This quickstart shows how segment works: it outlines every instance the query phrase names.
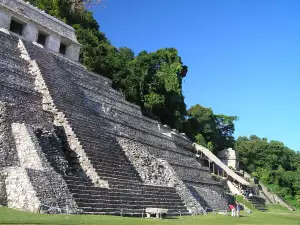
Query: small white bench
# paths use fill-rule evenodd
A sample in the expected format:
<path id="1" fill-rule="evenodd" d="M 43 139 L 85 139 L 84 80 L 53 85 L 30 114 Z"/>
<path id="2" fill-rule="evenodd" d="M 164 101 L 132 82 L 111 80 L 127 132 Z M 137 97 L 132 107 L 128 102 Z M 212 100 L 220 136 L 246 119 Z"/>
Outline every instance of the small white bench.
<path id="1" fill-rule="evenodd" d="M 146 208 L 145 213 L 146 211 L 147 218 L 150 218 L 151 216 L 151 215 L 155 214 L 157 219 L 159 218 L 163 218 L 162 217 L 163 214 L 167 214 L 168 210 L 169 209 L 159 208 Z"/>

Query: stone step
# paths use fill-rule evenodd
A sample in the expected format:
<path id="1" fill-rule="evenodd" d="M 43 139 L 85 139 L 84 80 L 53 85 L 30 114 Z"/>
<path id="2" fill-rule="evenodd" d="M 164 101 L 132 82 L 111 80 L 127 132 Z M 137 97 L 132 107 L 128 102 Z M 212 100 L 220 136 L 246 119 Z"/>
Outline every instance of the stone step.
<path id="1" fill-rule="evenodd" d="M 99 155 L 100 156 L 105 156 L 114 157 L 122 159 L 127 159 L 125 153 L 121 148 L 120 146 L 118 147 L 115 146 L 115 144 L 109 145 L 109 144 L 97 147 L 97 146 L 92 147 L 92 146 L 87 143 L 87 141 L 83 141 L 81 138 L 82 136 L 81 134 L 78 138 L 82 145 L 84 149 L 85 149 L 90 153 L 88 154 L 92 154 L 95 156 Z M 103 142 L 107 140 L 103 139 L 105 140 L 99 138 L 99 142 Z"/>
<path id="2" fill-rule="evenodd" d="M 22 77 L 17 74 L 12 72 L 8 70 L 4 70 L 0 68 L 0 82 L 1 84 L 6 86 L 7 87 L 15 88 L 23 92 L 32 93 L 32 94 L 36 94 L 38 95 L 36 91 L 34 89 L 34 83 L 30 82 L 32 81 L 27 80 L 25 76 Z M 5 75 L 5 76 L 3 75 L 4 73 Z"/>
<path id="3" fill-rule="evenodd" d="M 54 56 L 59 63 L 60 61 L 60 65 L 66 70 L 70 70 L 70 72 L 81 74 L 84 76 L 86 76 L 92 79 L 96 82 L 97 81 L 104 83 L 106 83 L 110 85 L 112 84 L 112 80 L 99 74 L 97 74 L 93 72 L 87 70 L 83 67 L 75 64 L 70 65 L 69 63 L 67 66 L 63 60 L 64 59 L 59 58 L 55 56 Z"/>
<path id="4" fill-rule="evenodd" d="M 11 68 L 11 70 L 16 71 L 19 73 L 24 74 L 29 74 L 28 71 L 28 64 L 24 62 L 25 63 L 19 63 L 15 61 L 16 60 L 10 57 L 2 56 L 0 53 L 0 67 L 5 69 L 6 68 Z M 31 75 L 29 76 L 33 78 Z"/>
<path id="5" fill-rule="evenodd" d="M 122 93 L 114 89 L 108 84 L 104 84 L 103 82 L 96 80 L 91 80 L 89 79 L 90 77 L 79 74 L 75 72 L 71 71 L 74 80 L 80 87 L 85 88 L 90 91 L 94 92 L 97 94 L 103 95 L 103 91 L 105 94 L 105 92 L 113 95 L 114 97 L 114 99 L 118 99 L 120 100 L 117 100 L 121 102 L 124 97 Z"/>
<path id="6" fill-rule="evenodd" d="M 126 201 L 127 204 L 139 205 L 142 204 L 149 204 L 149 205 L 154 203 L 177 205 L 183 207 L 185 207 L 181 199 L 156 199 L 150 198 L 152 199 L 146 199 L 140 200 L 142 199 L 132 200 Z M 120 204 L 120 199 L 94 199 L 80 198 L 76 198 L 76 202 L 79 203 L 84 203 L 99 204 L 97 203 L 106 204 Z"/>
<path id="7" fill-rule="evenodd" d="M 87 122 L 88 118 L 86 117 L 79 117 L 77 113 L 77 115 L 72 114 L 75 112 L 70 113 L 68 110 L 63 110 L 68 120 L 71 124 L 74 131 L 81 134 L 77 135 L 79 136 L 83 135 L 87 138 L 89 134 L 89 138 L 99 138 L 97 137 L 104 135 L 97 132 L 99 132 L 100 121 L 104 119 L 105 118 L 98 117 L 93 121 L 95 122 L 91 123 Z M 135 128 L 130 127 L 130 129 L 132 128 L 132 132 L 142 132 L 144 137 L 145 137 L 146 139 L 145 134 L 150 137 L 161 138 L 164 136 L 156 133 L 155 136 L 152 136 L 153 132 L 151 135 L 148 131 L 148 133 L 143 133 L 142 131 L 136 130 L 138 128 Z M 156 143 L 151 142 L 151 145 L 155 146 L 155 147 L 164 149 L 168 149 L 168 151 L 172 151 L 174 150 L 169 150 L 167 146 L 162 146 L 161 142 L 160 140 L 159 145 L 156 146 Z M 141 139 L 143 135 L 138 135 L 140 136 L 135 136 L 135 139 L 139 140 L 143 143 L 147 143 L 148 145 L 150 144 L 149 140 L 143 139 Z M 112 131 L 107 133 L 112 136 L 117 135 L 115 130 L 110 130 Z M 103 127 L 102 125 L 101 130 L 102 132 L 106 132 L 109 130 L 108 127 Z M 192 154 L 189 152 L 187 152 L 183 155 L 189 156 Z M 77 125 L 79 120 L 81 125 L 80 127 Z M 184 152 L 179 152 L 177 153 L 181 154 Z M 90 118 L 94 116 L 89 116 Z M 118 122 L 113 122 L 116 123 L 120 123 Z M 113 124 L 112 121 L 111 124 Z M 165 141 L 162 142 L 165 143 Z M 106 123 L 108 122 L 107 120 Z M 161 135 L 159 136 L 156 135 Z"/>
<path id="8" fill-rule="evenodd" d="M 13 51 L 15 50 L 10 50 L 6 48 L 1 48 L 1 45 L 0 48 L 0 58 L 3 59 L 8 58 L 5 60 L 9 61 L 8 60 L 13 64 L 20 65 L 27 65 L 28 67 L 28 61 L 27 63 L 24 59 L 20 58 L 20 53 L 18 52 Z"/>
<path id="9" fill-rule="evenodd" d="M 103 118 L 106 122 L 108 124 L 112 122 L 112 124 L 119 123 L 130 127 L 137 131 L 145 132 L 152 135 L 157 138 L 170 141 L 174 141 L 168 137 L 158 132 L 154 132 L 154 131 L 147 129 L 147 127 L 143 128 L 141 128 L 141 126 L 137 127 L 137 126 L 132 124 L 128 124 L 128 121 L 123 121 L 119 119 L 113 118 L 106 115 L 101 114 L 101 116 L 91 115 L 91 113 L 87 113 L 82 111 L 76 111 L 76 115 L 73 111 L 68 112 L 67 110 L 66 114 L 70 119 L 79 120 L 91 129 L 95 129 L 95 131 L 99 131 L 99 125 L 103 128 L 103 124 L 99 124 L 99 121 L 103 120 Z M 176 151 L 180 154 L 183 154 L 191 156 L 194 155 L 190 152 L 189 152 L 182 150 L 180 150 Z"/>
<path id="10" fill-rule="evenodd" d="M 149 191 L 154 189 L 156 190 L 163 191 L 167 190 L 175 193 L 176 192 L 174 188 L 172 187 L 168 187 L 152 185 L 149 185 L 138 182 L 125 180 L 121 180 L 109 179 L 108 180 L 110 187 L 110 188 L 117 189 L 138 189 L 149 190 Z M 93 186 L 92 182 L 90 181 L 84 181 L 84 179 L 81 179 L 76 177 L 68 176 L 64 176 L 64 180 L 68 183 L 73 185 L 92 186 Z"/>
<path id="11" fill-rule="evenodd" d="M 123 179 L 133 180 L 140 181 L 140 179 L 137 175 L 133 174 L 125 174 L 127 175 L 119 174 L 115 174 L 107 172 L 103 172 L 97 169 L 96 170 L 97 174 L 103 179 L 104 179 L 104 180 L 108 178 Z"/>
<path id="12" fill-rule="evenodd" d="M 104 173 L 108 173 L 120 175 L 129 176 L 135 175 L 133 176 L 139 176 L 137 172 L 134 168 L 135 167 L 129 168 L 124 168 L 118 167 L 120 168 L 112 167 L 108 167 L 101 165 L 97 164 L 93 164 L 94 168 L 98 171 L 100 171 Z"/>
<path id="13" fill-rule="evenodd" d="M 149 189 L 154 188 L 158 190 L 168 190 L 174 192 L 176 192 L 174 187 L 169 187 L 154 185 L 147 184 L 141 183 L 136 183 L 131 181 L 125 180 L 121 180 L 123 181 L 118 180 L 108 179 L 110 185 L 115 188 L 123 188 L 134 189 L 138 187 L 138 188 Z"/>
<path id="14" fill-rule="evenodd" d="M 90 87 L 86 86 L 81 86 L 82 90 L 87 94 L 87 97 L 93 104 L 106 105 L 112 106 L 112 109 L 116 111 L 118 113 L 125 113 L 131 115 L 131 116 L 140 117 L 141 119 L 149 122 L 149 119 L 143 117 L 140 109 L 133 108 L 130 104 L 129 106 L 127 102 L 122 98 L 124 97 L 118 97 L 111 93 L 99 90 L 91 89 Z"/>
<path id="15" fill-rule="evenodd" d="M 88 126 L 97 128 L 98 131 L 98 127 L 99 119 L 105 119 L 111 122 L 115 123 L 119 123 L 129 127 L 140 132 L 145 132 L 154 136 L 155 137 L 166 140 L 167 138 L 169 141 L 173 141 L 168 138 L 168 137 L 154 130 L 149 129 L 148 126 L 144 126 L 141 124 L 138 125 L 140 126 L 136 126 L 136 124 L 132 123 L 127 119 L 128 120 L 125 120 L 120 117 L 112 117 L 108 115 L 102 114 L 102 113 L 97 116 L 88 114 L 86 116 L 84 112 L 77 111 L 77 114 L 72 113 L 68 115 L 69 117 L 77 120 L 81 120 L 83 122 Z"/>
<path id="16" fill-rule="evenodd" d="M 124 152 L 123 152 L 121 147 L 117 142 L 116 140 L 105 138 L 100 139 L 99 137 L 97 140 L 97 142 L 92 142 L 93 137 L 89 138 L 90 140 L 89 142 L 87 138 L 83 139 L 81 136 L 80 139 L 82 142 L 84 147 L 91 150 L 91 151 L 98 152 L 105 152 L 113 154 L 114 152 L 118 153 L 122 153 L 124 156 Z"/>
<path id="17" fill-rule="evenodd" d="M 97 133 L 97 136 L 94 135 L 94 131 L 92 135 L 88 136 L 86 135 L 90 135 L 86 132 L 88 132 L 88 129 L 85 133 L 85 128 L 80 127 L 80 128 L 75 124 L 73 123 L 73 119 L 70 119 L 68 118 L 69 121 L 71 121 L 71 125 L 73 129 L 82 143 L 83 145 L 85 141 L 88 142 L 89 142 L 89 138 L 90 139 L 102 140 L 100 141 L 103 142 L 102 139 L 106 140 L 107 141 L 114 140 L 114 142 L 117 142 L 113 139 L 115 139 L 115 135 L 114 134 L 102 133 Z M 191 158 L 190 154 L 188 151 L 187 154 L 181 154 L 180 152 L 176 152 L 176 151 L 173 153 L 177 153 L 182 155 L 182 157 L 187 157 Z M 173 152 L 174 151 L 165 148 L 164 148 L 161 150 L 169 151 Z M 155 148 L 159 148 L 160 149 L 161 147 L 150 144 Z M 140 140 L 140 141 L 149 145 L 145 140 Z M 195 160 L 195 165 L 199 167 L 199 165 L 198 165 Z M 172 164 L 172 158 L 171 158 L 169 160 Z M 178 163 L 178 159 L 174 162 Z M 115 143 L 114 144 L 115 146 Z"/>
<path id="18" fill-rule="evenodd" d="M 18 45 L 18 40 L 20 40 L 16 37 L 5 33 L 0 31 L 0 44 L 3 45 L 7 46 L 9 48 L 13 49 L 17 49 Z"/>
<path id="19" fill-rule="evenodd" d="M 68 187 L 70 191 L 74 194 L 87 195 L 87 194 L 95 196 L 104 196 L 102 195 L 109 197 L 109 196 L 122 197 L 133 197 L 135 198 L 143 196 L 148 196 L 158 198 L 175 198 L 175 199 L 179 198 L 179 197 L 176 192 L 165 190 L 166 191 L 152 189 L 152 191 L 148 190 L 143 191 L 143 190 L 135 189 L 137 190 L 131 189 L 111 189 L 103 188 L 92 186 L 76 186 L 68 183 Z"/>
<path id="20" fill-rule="evenodd" d="M 140 126 L 138 127 L 134 124 L 132 124 L 128 123 L 128 120 L 125 121 L 120 118 L 115 118 L 102 114 L 99 116 L 93 115 L 90 113 L 86 114 L 88 113 L 75 109 L 72 112 L 64 111 L 66 115 L 69 120 L 78 121 L 82 124 L 81 130 L 85 130 L 84 126 L 85 127 L 89 127 L 89 131 L 99 132 L 99 127 L 100 125 L 103 129 L 104 128 L 103 124 L 107 124 L 107 125 L 111 123 L 112 128 L 114 123 L 115 124 L 120 124 L 134 130 L 134 132 L 140 132 L 144 134 L 142 135 L 148 134 L 146 135 L 151 135 L 152 138 L 156 138 L 164 140 L 172 141 L 171 139 L 164 135 L 154 131 L 150 130 L 146 127 L 142 127 Z M 101 119 L 102 120 L 106 121 L 104 123 L 100 123 Z M 110 127 L 106 126 L 107 127 L 106 129 Z"/>
<path id="21" fill-rule="evenodd" d="M 156 195 L 158 194 L 150 194 L 136 195 L 133 193 L 119 193 L 119 195 L 113 194 L 108 194 L 104 195 L 104 194 L 100 195 L 85 193 L 72 193 L 73 198 L 77 201 L 77 199 L 93 199 L 100 202 L 102 201 L 121 202 L 133 202 L 138 201 L 157 202 L 175 202 L 182 203 L 182 200 L 177 196 L 173 194 L 174 195 L 165 196 L 167 195 L 161 196 Z"/>
<path id="22" fill-rule="evenodd" d="M 27 101 L 25 102 L 29 101 L 33 102 L 38 103 L 41 101 L 42 96 L 38 93 L 34 91 L 29 90 L 26 88 L 21 87 L 23 86 L 18 86 L 14 84 L 8 83 L 0 82 L 1 90 L 2 88 L 3 92 L 0 92 L 0 97 L 7 99 L 4 101 L 11 101 L 15 102 L 17 98 L 19 102 Z"/>
<path id="23" fill-rule="evenodd" d="M 124 167 L 125 168 L 120 167 L 118 168 L 114 167 L 100 166 L 102 165 L 98 166 L 97 164 L 93 164 L 94 168 L 98 171 L 102 173 L 108 174 L 112 174 L 128 176 L 134 176 L 132 175 L 139 177 L 139 176 L 138 172 L 134 169 L 134 167 L 131 168 L 127 167 L 128 168 Z"/>
<path id="24" fill-rule="evenodd" d="M 131 209 L 118 209 L 120 210 L 106 208 L 106 209 L 99 208 L 81 207 L 84 213 L 88 214 L 105 215 L 121 215 L 121 214 L 125 216 L 127 215 L 132 216 L 142 216 L 142 214 L 143 214 L 145 218 L 145 214 L 146 215 L 144 211 L 145 209 L 143 208 L 131 210 Z M 178 209 L 180 210 L 168 210 L 167 216 L 168 214 L 168 216 L 185 215 L 190 215 L 190 213 L 185 209 L 186 210 L 182 210 Z M 122 212 L 120 211 L 122 210 Z"/>
<path id="25" fill-rule="evenodd" d="M 174 162 L 169 162 L 172 166 L 184 168 L 193 170 L 197 170 L 206 172 L 211 173 L 210 168 L 205 166 L 201 166 L 194 161 L 195 160 L 194 156 L 193 158 L 191 157 L 193 161 L 191 163 L 195 162 L 195 164 L 193 164 L 193 165 L 182 162 L 182 164 L 179 163 L 181 162 L 177 162 L 177 161 L 173 163 Z"/>
<path id="26" fill-rule="evenodd" d="M 116 142 L 115 137 L 114 137 L 110 135 L 104 133 L 101 135 L 102 139 L 97 138 L 93 137 L 88 137 L 88 138 L 83 136 L 79 138 L 83 141 L 85 141 L 92 146 L 102 147 L 103 146 L 108 146 L 112 145 L 116 147 L 117 147 L 120 145 Z M 101 141 L 104 140 L 105 140 L 105 142 Z M 100 139 L 100 143 L 99 141 Z"/>
<path id="27" fill-rule="evenodd" d="M 119 158 L 117 162 L 116 159 L 112 157 L 102 156 L 93 156 L 86 152 L 87 155 L 90 161 L 93 165 L 93 166 L 97 166 L 99 164 L 103 165 L 103 167 L 108 167 L 113 168 L 117 167 L 132 168 L 132 165 L 130 164 L 128 164 L 128 160 L 122 159 Z M 101 157 L 103 158 L 100 158 Z"/>
<path id="28" fill-rule="evenodd" d="M 117 208 L 134 209 L 140 209 L 148 207 L 151 208 L 165 208 L 169 209 L 186 210 L 186 207 L 182 204 L 183 205 L 178 205 L 170 202 L 168 203 L 159 203 L 161 202 L 155 203 L 150 203 L 152 202 L 146 203 L 134 204 L 126 202 L 120 202 L 111 204 L 106 202 L 107 203 L 86 203 L 78 202 L 76 201 L 78 206 L 81 207 L 101 208 L 105 209 L 106 208 Z"/>
<path id="29" fill-rule="evenodd" d="M 17 57 L 19 57 L 21 55 L 21 51 L 18 48 L 18 46 L 10 46 L 6 44 L 3 44 L 0 40 L 0 52 L 2 52 L 9 55 L 10 52 L 10 55 Z"/>
<path id="30" fill-rule="evenodd" d="M 182 202 L 182 200 L 175 196 L 158 196 L 155 194 L 151 195 L 149 194 L 139 195 L 135 196 L 134 194 L 128 194 L 122 193 L 124 194 L 120 196 L 110 195 L 112 194 L 102 195 L 96 195 L 82 194 L 72 193 L 73 198 L 77 201 L 79 199 L 86 199 L 87 201 L 92 198 L 96 201 L 101 203 L 102 202 L 106 203 L 104 202 L 108 201 L 112 203 L 118 202 L 118 204 L 123 202 L 132 203 L 137 201 L 154 202 L 152 203 L 163 202 L 170 202 L 172 205 L 175 201 L 179 204 L 183 204 L 180 206 L 185 206 Z"/>
<path id="31" fill-rule="evenodd" d="M 225 185 L 220 182 L 214 181 L 213 181 L 212 177 L 211 179 L 204 180 L 206 181 L 200 180 L 201 181 L 196 180 L 198 181 L 193 180 L 185 179 L 181 177 L 182 181 L 184 181 L 186 183 L 190 183 L 198 185 L 200 185 L 200 186 L 204 184 L 209 185 L 215 185 L 223 188 L 224 186 Z"/>
<path id="32" fill-rule="evenodd" d="M 165 194 L 176 194 L 176 190 L 173 188 L 158 186 L 143 185 L 121 186 L 110 185 L 109 188 L 104 190 L 100 189 L 99 191 L 108 192 L 130 192 L 134 191 L 136 193 L 145 193 L 147 192 Z M 94 186 L 92 183 L 86 182 L 80 182 L 70 181 L 66 180 L 66 184 L 67 183 L 69 188 L 73 190 L 78 190 L 83 189 L 87 190 L 98 191 L 99 188 Z"/>
<path id="33" fill-rule="evenodd" d="M 130 169 L 129 168 L 133 169 L 133 167 L 130 161 L 124 155 L 123 158 L 120 154 L 118 157 L 116 152 L 116 156 L 108 154 L 104 154 L 102 153 L 96 154 L 87 150 L 86 149 L 86 154 L 88 157 L 91 163 L 93 163 L 95 166 L 100 168 L 101 167 L 111 169 L 115 168 L 117 169 L 123 166 L 124 166 L 125 170 L 126 168 Z M 100 161 L 100 156 L 103 159 L 101 160 Z M 112 161 L 115 160 L 115 162 Z M 104 164 L 106 163 L 107 165 Z"/>
<path id="34" fill-rule="evenodd" d="M 35 79 L 35 78 L 29 74 L 27 68 L 23 68 L 18 66 L 19 65 L 9 65 L 4 62 L 0 62 L 0 73 L 6 71 L 21 79 L 21 78 L 25 80 L 24 81 L 28 82 L 32 82 L 34 85 Z"/>
<path id="35" fill-rule="evenodd" d="M 98 157 L 102 157 L 101 156 L 97 156 L 97 158 L 95 158 L 89 154 L 87 154 L 87 155 L 92 163 L 95 167 L 100 166 L 105 167 L 103 168 L 107 168 L 114 169 L 112 168 L 122 169 L 122 168 L 126 170 L 129 169 L 131 169 L 135 170 L 131 164 L 127 159 L 122 159 L 121 161 L 120 157 L 118 160 L 113 159 L 115 158 L 106 157 L 108 158 L 103 157 L 102 160 Z M 130 164 L 127 163 L 129 162 Z"/>

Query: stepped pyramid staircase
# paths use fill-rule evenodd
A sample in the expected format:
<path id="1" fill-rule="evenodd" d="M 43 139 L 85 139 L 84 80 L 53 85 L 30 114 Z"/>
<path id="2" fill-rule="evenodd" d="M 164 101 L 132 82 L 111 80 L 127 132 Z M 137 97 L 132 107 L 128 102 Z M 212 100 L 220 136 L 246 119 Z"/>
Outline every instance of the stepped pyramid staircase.
<path id="1" fill-rule="evenodd" d="M 31 49 L 31 56 L 36 58 L 39 67 L 44 77 L 47 86 L 53 99 L 54 104 L 58 111 L 63 111 L 65 116 L 85 151 L 98 176 L 109 183 L 109 188 L 104 188 L 96 186 L 88 177 L 77 176 L 76 171 L 71 175 L 67 175 L 66 171 L 59 171 L 62 175 L 79 208 L 84 213 L 90 214 L 135 215 L 141 215 L 146 207 L 169 208 L 169 215 L 187 214 L 189 213 L 185 205 L 173 187 L 169 187 L 144 185 L 134 167 L 129 161 L 120 147 L 115 140 L 113 133 L 106 132 L 111 125 L 104 119 L 92 114 L 84 103 L 85 99 L 84 94 L 74 84 L 68 71 L 62 68 L 53 55 L 29 43 L 29 49 Z M 1 89 L 8 88 L 19 91 L 17 97 L 27 96 L 30 100 L 42 97 L 35 89 L 35 78 L 28 74 L 28 62 L 20 57 L 20 53 L 17 47 L 19 41 L 16 37 L 0 32 L 0 52 L 1 60 L 0 65 L 2 69 L 1 82 Z M 74 164 L 78 164 L 74 158 L 69 163 L 67 159 L 62 164 L 70 164 L 67 167 L 74 169 Z M 52 149 L 51 145 L 46 151 L 47 141 L 40 140 L 40 145 L 45 147 L 43 150 L 49 153 Z M 2 100 L 7 100 L 7 97 L 2 96 Z M 96 78 L 102 83 L 101 78 Z M 129 104 L 124 101 L 122 104 Z M 55 165 L 56 161 L 51 164 Z M 50 156 L 47 160 L 51 160 Z"/>
<path id="2" fill-rule="evenodd" d="M 60 174 L 82 213 L 91 214 L 132 215 L 140 216 L 146 207 L 163 208 L 169 209 L 168 215 L 190 214 L 191 212 L 185 197 L 179 194 L 178 187 L 164 184 L 156 185 L 147 185 L 140 174 L 142 168 L 137 168 L 124 152 L 124 147 L 120 143 L 120 139 L 130 140 L 142 148 L 147 150 L 152 157 L 165 160 L 172 168 L 177 177 L 187 189 L 190 195 L 199 202 L 200 208 L 227 209 L 226 196 L 223 195 L 225 183 L 211 179 L 210 168 L 197 162 L 191 142 L 177 137 L 176 142 L 172 136 L 166 136 L 158 132 L 158 122 L 142 116 L 141 112 L 139 107 L 126 101 L 121 93 L 111 88 L 111 80 L 90 72 L 81 65 L 56 54 L 25 41 L 21 41 L 25 49 L 20 51 L 20 39 L 12 35 L 0 32 L 0 65 L 5 76 L 0 76 L 1 88 L 8 88 L 14 97 L 2 96 L 1 101 L 8 101 L 10 97 L 15 102 L 33 101 L 35 98 L 39 108 L 43 107 L 36 116 L 45 115 L 54 120 L 53 127 L 34 131 L 44 154 L 55 171 Z M 43 194 L 37 189 L 38 196 Z M 0 96 L 5 92 L 0 91 Z"/>
<path id="3" fill-rule="evenodd" d="M 29 44 L 28 48 L 30 57 L 36 60 L 54 104 L 58 111 L 63 112 L 66 120 L 72 129 L 94 168 L 97 175 L 109 183 L 109 188 L 95 186 L 92 181 L 87 177 L 79 177 L 76 173 L 72 176 L 64 175 L 64 178 L 79 208 L 84 213 L 91 214 L 132 215 L 141 215 L 146 207 L 163 208 L 169 208 L 169 215 L 187 214 L 188 212 L 182 200 L 177 194 L 175 189 L 171 187 L 144 185 L 134 167 L 129 161 L 115 139 L 114 134 L 111 130 L 112 122 L 93 114 L 87 104 L 87 100 L 84 92 L 78 89 L 78 83 L 91 83 L 90 74 L 78 78 L 62 67 L 63 62 L 53 56 L 42 49 Z M 104 78 L 98 77 L 92 77 L 94 82 L 103 84 Z M 123 100 L 124 105 L 128 103 Z M 110 90 L 107 85 L 106 89 Z"/>

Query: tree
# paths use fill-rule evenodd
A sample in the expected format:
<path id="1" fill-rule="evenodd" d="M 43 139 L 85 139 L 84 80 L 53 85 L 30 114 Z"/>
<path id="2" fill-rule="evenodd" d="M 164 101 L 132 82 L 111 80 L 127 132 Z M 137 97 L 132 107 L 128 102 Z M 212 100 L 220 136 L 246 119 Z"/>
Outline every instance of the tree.
<path id="1" fill-rule="evenodd" d="M 103 4 L 103 0 L 67 0 L 69 1 L 71 6 L 71 9 L 74 13 L 74 11 L 82 15 L 86 9 L 90 9 L 99 5 L 101 5 Z"/>
<path id="2" fill-rule="evenodd" d="M 201 134 L 207 144 L 209 143 L 211 150 L 217 151 L 234 146 L 234 139 L 233 135 L 235 127 L 233 123 L 237 120 L 237 116 L 228 116 L 221 114 L 216 116 L 213 112 L 212 109 L 204 107 L 198 104 L 192 107 L 187 111 L 188 116 L 187 120 L 188 126 L 188 130 L 185 131 L 191 139 L 196 140 L 200 137 L 197 138 L 198 134 Z"/>
<path id="3" fill-rule="evenodd" d="M 216 129 L 217 133 L 216 132 L 215 148 L 218 150 L 222 150 L 226 148 L 233 147 L 235 142 L 233 135 L 235 130 L 235 127 L 234 122 L 238 120 L 238 117 L 236 116 L 228 116 L 221 114 L 219 115 L 215 115 L 214 117 L 216 125 Z"/>

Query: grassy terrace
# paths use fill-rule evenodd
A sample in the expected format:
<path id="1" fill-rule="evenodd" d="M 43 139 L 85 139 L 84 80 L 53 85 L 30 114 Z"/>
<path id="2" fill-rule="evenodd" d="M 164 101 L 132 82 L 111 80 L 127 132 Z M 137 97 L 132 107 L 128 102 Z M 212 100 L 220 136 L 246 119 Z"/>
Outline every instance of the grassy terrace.
<path id="1" fill-rule="evenodd" d="M 132 218 L 126 217 L 102 216 L 75 215 L 71 216 L 63 215 L 50 215 L 21 212 L 3 207 L 0 208 L 0 224 L 72 224 L 76 225 L 85 224 L 94 224 L 115 225 L 119 224 L 134 225 L 152 224 L 167 225 L 185 224 L 190 225 L 202 224 L 209 225 L 218 224 L 222 225 L 247 224 L 268 224 L 272 225 L 295 224 L 300 225 L 300 212 L 291 212 L 276 206 L 270 207 L 270 211 L 264 213 L 256 212 L 249 214 L 242 212 L 242 218 L 233 218 L 229 216 L 217 215 L 212 214 L 194 217 L 192 216 L 186 216 L 181 218 L 173 218 L 160 220 L 152 219 Z"/>

